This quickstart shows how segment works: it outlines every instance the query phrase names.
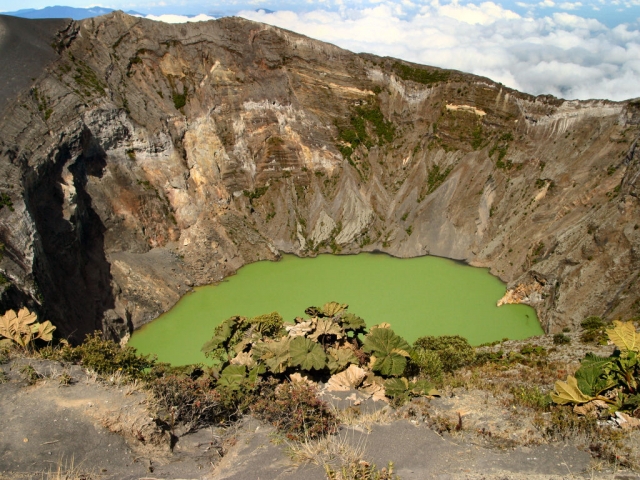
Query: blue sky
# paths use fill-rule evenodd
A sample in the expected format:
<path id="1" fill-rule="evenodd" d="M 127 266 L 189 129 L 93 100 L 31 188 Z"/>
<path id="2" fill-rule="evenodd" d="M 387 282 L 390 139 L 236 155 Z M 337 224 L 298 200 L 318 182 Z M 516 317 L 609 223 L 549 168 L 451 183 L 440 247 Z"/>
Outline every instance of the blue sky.
<path id="1" fill-rule="evenodd" d="M 204 3 L 200 0 L 105 0 L 99 6 L 137 11 L 156 19 L 175 22 L 188 20 L 184 15 L 204 14 L 200 18 L 236 15 L 286 28 L 358 52 L 368 52 L 396 57 L 424 64 L 456 69 L 486 76 L 514 88 L 533 94 L 549 93 L 564 98 L 605 98 L 617 100 L 640 97 L 640 0 L 471 0 L 357 0 L 289 1 L 247 0 Z M 40 8 L 53 4 L 46 0 L 24 0 L 19 8 Z M 84 7 L 95 5 L 82 0 L 57 0 L 69 6 Z M 0 11 L 16 10 L 15 0 L 0 0 Z"/>

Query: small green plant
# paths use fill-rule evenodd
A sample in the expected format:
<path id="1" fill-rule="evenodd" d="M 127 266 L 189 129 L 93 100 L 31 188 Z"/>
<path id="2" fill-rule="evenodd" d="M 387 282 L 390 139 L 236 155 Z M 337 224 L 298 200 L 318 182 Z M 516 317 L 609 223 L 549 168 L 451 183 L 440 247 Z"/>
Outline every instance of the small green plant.
<path id="1" fill-rule="evenodd" d="M 420 378 L 429 380 L 438 386 L 442 383 L 443 371 L 442 362 L 439 355 L 436 351 L 425 349 L 421 347 L 414 347 L 410 358 L 408 371 Z"/>
<path id="2" fill-rule="evenodd" d="M 9 379 L 5 371 L 1 369 L 0 370 L 0 385 L 9 381 Z"/>
<path id="3" fill-rule="evenodd" d="M 553 337 L 553 341 L 554 345 L 566 345 L 571 343 L 571 338 L 566 335 L 562 333 L 555 333 Z"/>
<path id="4" fill-rule="evenodd" d="M 80 91 L 76 92 L 86 97 L 89 97 L 95 94 L 102 96 L 104 96 L 106 92 L 106 85 L 98 77 L 95 71 L 84 62 L 81 60 L 76 60 L 75 71 L 73 77 Z"/>
<path id="5" fill-rule="evenodd" d="M 483 133 L 482 124 L 478 124 L 476 128 L 473 130 L 472 134 L 472 138 L 471 145 L 473 149 L 473 150 L 477 150 L 482 147 L 483 141 Z"/>
<path id="6" fill-rule="evenodd" d="M 427 182 L 428 186 L 427 191 L 427 195 L 428 195 L 437 189 L 446 179 L 452 170 L 452 166 L 449 166 L 443 170 L 441 170 L 439 165 L 434 165 L 429 168 Z"/>
<path id="7" fill-rule="evenodd" d="M 35 384 L 43 376 L 36 372 L 32 365 L 25 365 L 20 369 L 20 373 L 24 380 L 30 385 Z"/>
<path id="8" fill-rule="evenodd" d="M 414 381 L 410 381 L 404 377 L 397 378 L 389 378 L 384 382 L 385 394 L 392 399 L 392 405 L 396 406 L 400 406 L 409 401 L 411 397 L 415 397 L 433 395 L 439 395 L 439 393 L 429 381 L 424 379 L 419 379 Z"/>
<path id="9" fill-rule="evenodd" d="M 72 384 L 73 383 L 73 379 L 67 372 L 63 372 L 59 377 L 58 379 L 60 386 L 68 386 Z"/>
<path id="10" fill-rule="evenodd" d="M 38 107 L 38 111 L 42 113 L 45 121 L 48 120 L 53 112 L 53 109 L 49 107 L 48 103 L 50 102 L 49 97 L 45 94 L 41 92 L 35 87 L 32 90 L 35 99 Z"/>
<path id="11" fill-rule="evenodd" d="M 356 165 L 352 158 L 353 152 L 361 145 L 370 150 L 376 144 L 381 146 L 387 143 L 392 142 L 395 136 L 395 127 L 392 122 L 385 120 L 384 116 L 374 99 L 373 104 L 354 107 L 349 120 L 349 125 L 344 125 L 336 121 L 339 143 L 337 147 L 343 156 L 354 166 Z M 377 143 L 371 138 L 370 133 L 374 133 L 377 138 Z"/>
<path id="12" fill-rule="evenodd" d="M 376 360 L 372 368 L 373 372 L 379 372 L 385 376 L 398 376 L 402 375 L 405 369 L 411 348 L 405 340 L 397 335 L 389 328 L 379 328 L 373 329 L 365 339 L 363 346 L 364 351 L 375 356 Z"/>

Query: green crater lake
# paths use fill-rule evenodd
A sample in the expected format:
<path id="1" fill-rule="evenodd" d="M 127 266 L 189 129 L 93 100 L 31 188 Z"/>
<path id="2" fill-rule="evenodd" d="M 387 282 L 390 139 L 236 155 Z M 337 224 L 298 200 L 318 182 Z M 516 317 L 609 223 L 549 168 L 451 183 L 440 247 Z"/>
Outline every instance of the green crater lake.
<path id="1" fill-rule="evenodd" d="M 297 316 L 304 316 L 305 308 L 335 301 L 349 304 L 349 311 L 363 318 L 369 326 L 384 322 L 390 323 L 393 330 L 411 343 L 423 335 L 462 335 L 475 345 L 504 338 L 521 339 L 543 333 L 534 309 L 525 305 L 505 305 L 497 308 L 496 303 L 506 292 L 505 285 L 485 269 L 471 267 L 451 260 L 428 256 L 409 259 L 399 259 L 384 254 L 332 255 L 327 254 L 312 258 L 301 258 L 285 254 L 279 262 L 262 261 L 244 266 L 220 284 L 200 287 L 185 296 L 169 311 L 134 333 L 129 344 L 142 353 L 155 353 L 160 361 L 177 365 L 206 362 L 200 348 L 212 336 L 214 328 L 232 315 L 251 317 L 277 310 L 290 323 Z"/>

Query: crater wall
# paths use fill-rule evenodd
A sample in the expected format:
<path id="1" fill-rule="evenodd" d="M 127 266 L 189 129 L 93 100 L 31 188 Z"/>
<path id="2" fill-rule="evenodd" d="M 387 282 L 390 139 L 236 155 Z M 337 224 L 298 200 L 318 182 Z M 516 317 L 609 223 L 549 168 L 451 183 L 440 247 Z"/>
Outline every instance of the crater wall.
<path id="1" fill-rule="evenodd" d="M 168 309 L 193 286 L 219 281 L 248 262 L 277 258 L 281 251 L 303 256 L 326 252 L 345 254 L 377 250 L 401 257 L 432 254 L 491 268 L 511 288 L 504 302 L 527 302 L 536 308 L 545 330 L 553 332 L 580 322 L 585 316 L 626 317 L 640 314 L 638 181 L 640 153 L 636 149 L 640 111 L 639 102 L 567 101 L 547 96 L 534 97 L 514 91 L 485 78 L 368 55 L 359 55 L 283 30 L 237 18 L 170 26 L 117 12 L 66 26 L 55 38 L 55 57 L 30 87 L 9 101 L 0 121 L 0 237 L 4 245 L 0 269 L 4 277 L 2 302 L 5 309 L 25 302 L 53 321 L 74 342 L 98 328 L 119 339 Z"/>

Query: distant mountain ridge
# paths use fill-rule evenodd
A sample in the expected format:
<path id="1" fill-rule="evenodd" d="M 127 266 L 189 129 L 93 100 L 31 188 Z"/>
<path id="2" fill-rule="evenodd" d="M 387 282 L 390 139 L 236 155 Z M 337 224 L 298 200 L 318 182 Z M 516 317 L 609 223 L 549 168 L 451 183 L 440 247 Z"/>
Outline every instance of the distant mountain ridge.
<path id="1" fill-rule="evenodd" d="M 23 18 L 34 19 L 59 18 L 70 18 L 75 20 L 79 20 L 108 14 L 114 11 L 114 9 L 101 7 L 80 8 L 65 6 L 51 6 L 40 9 L 23 9 L 11 12 L 4 12 L 4 14 Z M 126 12 L 131 15 L 143 15 L 139 13 L 131 10 Z"/>

